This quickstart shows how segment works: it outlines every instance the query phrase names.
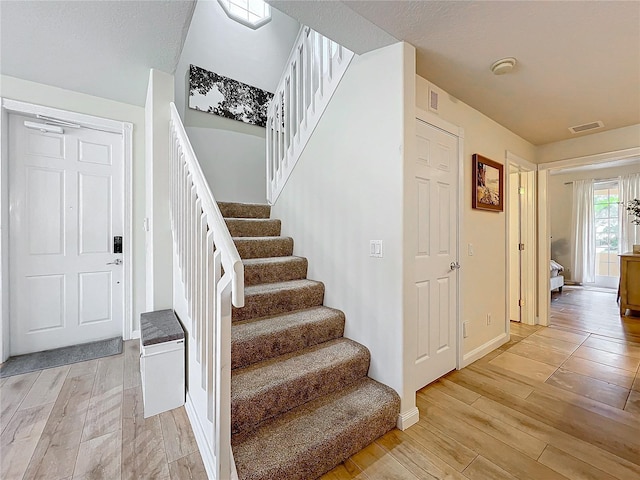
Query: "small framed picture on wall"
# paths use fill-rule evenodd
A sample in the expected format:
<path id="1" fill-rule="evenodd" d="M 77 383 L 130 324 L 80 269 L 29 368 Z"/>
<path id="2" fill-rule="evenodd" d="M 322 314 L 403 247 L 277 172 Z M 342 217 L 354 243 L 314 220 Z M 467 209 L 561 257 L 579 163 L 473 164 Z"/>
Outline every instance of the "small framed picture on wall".
<path id="1" fill-rule="evenodd" d="M 472 208 L 477 209 L 496 211 L 503 211 L 504 195 L 503 196 L 504 182 L 503 165 L 478 154 L 473 154 L 473 166 L 472 170 L 473 174 Z"/>

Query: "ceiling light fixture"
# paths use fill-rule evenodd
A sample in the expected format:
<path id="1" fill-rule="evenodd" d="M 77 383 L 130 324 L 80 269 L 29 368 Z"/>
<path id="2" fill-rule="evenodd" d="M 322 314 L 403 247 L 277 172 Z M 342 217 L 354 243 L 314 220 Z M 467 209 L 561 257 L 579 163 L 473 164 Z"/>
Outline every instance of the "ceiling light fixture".
<path id="1" fill-rule="evenodd" d="M 491 65 L 490 69 L 494 75 L 503 75 L 511 72 L 517 63 L 516 58 L 510 57 L 506 57 L 495 62 Z"/>

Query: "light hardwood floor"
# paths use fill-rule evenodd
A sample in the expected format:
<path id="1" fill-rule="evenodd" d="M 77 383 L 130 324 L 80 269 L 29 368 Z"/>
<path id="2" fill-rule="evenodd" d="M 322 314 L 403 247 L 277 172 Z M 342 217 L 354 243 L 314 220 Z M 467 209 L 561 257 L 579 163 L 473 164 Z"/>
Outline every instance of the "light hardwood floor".
<path id="1" fill-rule="evenodd" d="M 511 341 L 463 370 L 451 373 L 418 392 L 420 422 L 404 432 L 395 429 L 323 476 L 322 480 L 411 480 L 442 479 L 474 480 L 513 479 L 552 480 L 556 479 L 633 480 L 640 478 L 640 318 L 616 316 L 615 296 L 598 307 L 570 290 L 552 301 L 553 326 L 548 328 L 511 324 Z M 70 479 L 196 479 L 207 478 L 183 407 L 145 420 L 142 415 L 137 342 L 127 342 L 122 355 L 0 380 L 0 447 L 1 463 L 0 478 L 10 480 L 23 478 Z"/>
<path id="2" fill-rule="evenodd" d="M 207 479 L 206 474 L 184 407 L 146 419 L 143 418 L 142 397 L 140 382 L 138 341 L 125 342 L 122 355 L 109 357 L 7 378 L 0 380 L 0 479 L 5 480 L 34 479 L 58 480 L 77 479 L 131 480 L 146 479 L 172 480 Z"/>
<path id="3" fill-rule="evenodd" d="M 404 432 L 394 430 L 367 447 L 324 476 L 322 480 L 450 479 L 465 480 L 523 479 L 638 480 L 640 474 L 640 318 L 620 317 L 614 294 L 566 288 L 552 300 L 552 326 L 548 328 L 511 323 L 511 342 L 461 371 L 452 372 L 418 392 L 419 423 Z"/>
<path id="4" fill-rule="evenodd" d="M 590 288 L 571 286 L 565 286 L 562 293 L 553 292 L 551 302 L 551 324 L 560 327 L 564 327 L 638 343 L 640 342 L 640 312 L 636 312 L 634 316 L 620 316 L 616 301 L 616 291 L 612 289 Z M 615 305 L 616 309 L 611 308 Z"/>

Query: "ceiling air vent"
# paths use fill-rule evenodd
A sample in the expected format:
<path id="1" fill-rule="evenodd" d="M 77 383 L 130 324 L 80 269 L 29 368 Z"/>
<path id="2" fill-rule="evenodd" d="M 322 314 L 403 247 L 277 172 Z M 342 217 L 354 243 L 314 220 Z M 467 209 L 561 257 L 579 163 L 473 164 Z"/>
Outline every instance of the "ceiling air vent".
<path id="1" fill-rule="evenodd" d="M 581 133 L 587 131 L 604 127 L 604 125 L 602 121 L 598 121 L 594 122 L 589 123 L 576 126 L 569 127 L 569 130 L 574 134 Z"/>

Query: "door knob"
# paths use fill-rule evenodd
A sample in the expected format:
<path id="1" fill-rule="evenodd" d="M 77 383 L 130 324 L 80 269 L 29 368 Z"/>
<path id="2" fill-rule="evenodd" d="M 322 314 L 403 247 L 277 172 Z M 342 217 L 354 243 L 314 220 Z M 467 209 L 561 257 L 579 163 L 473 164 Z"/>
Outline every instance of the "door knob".
<path id="1" fill-rule="evenodd" d="M 106 265 L 122 265 L 123 261 L 121 259 L 117 258 L 112 262 L 107 263 Z"/>
<path id="2" fill-rule="evenodd" d="M 459 269 L 460 267 L 459 263 L 457 261 L 455 262 L 451 262 L 450 266 L 450 270 L 453 271 Z"/>

